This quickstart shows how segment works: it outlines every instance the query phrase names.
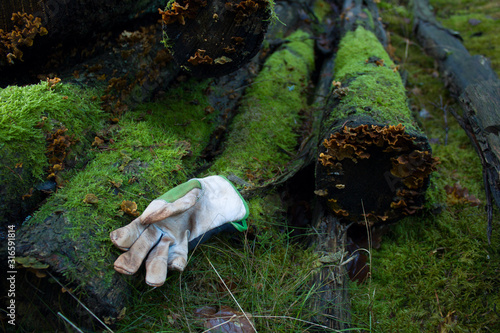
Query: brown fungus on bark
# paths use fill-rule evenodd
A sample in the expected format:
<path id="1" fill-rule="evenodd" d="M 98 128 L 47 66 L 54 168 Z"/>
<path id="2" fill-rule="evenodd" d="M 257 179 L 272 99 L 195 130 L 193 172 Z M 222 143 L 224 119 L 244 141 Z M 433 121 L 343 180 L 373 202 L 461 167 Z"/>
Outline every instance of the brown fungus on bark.
<path id="1" fill-rule="evenodd" d="M 226 9 L 230 11 L 234 11 L 236 14 L 235 19 L 234 19 L 237 24 L 241 24 L 244 20 L 254 14 L 258 11 L 262 9 L 266 9 L 269 3 L 265 0 L 243 0 L 238 3 L 232 2 L 226 2 Z"/>
<path id="2" fill-rule="evenodd" d="M 207 64 L 211 65 L 213 63 L 213 59 L 211 58 L 207 55 L 205 55 L 205 50 L 198 49 L 195 53 L 194 56 L 190 57 L 188 61 L 191 65 L 196 66 L 200 65 L 201 64 Z"/>
<path id="3" fill-rule="evenodd" d="M 0 56 L 6 59 L 9 64 L 14 64 L 14 59 L 22 61 L 23 52 L 19 48 L 24 46 L 29 47 L 33 45 L 34 40 L 37 35 L 43 36 L 47 34 L 48 32 L 46 28 L 42 26 L 42 20 L 38 17 L 35 18 L 32 14 L 28 14 L 19 12 L 17 13 L 13 13 L 11 19 L 14 25 L 14 29 L 8 33 L 0 28 Z"/>
<path id="4" fill-rule="evenodd" d="M 183 2 L 184 6 L 176 2 L 172 2 L 171 8 L 164 11 L 159 8 L 158 10 L 162 18 L 163 23 L 168 25 L 177 22 L 182 25 L 186 25 L 186 19 L 191 19 L 195 18 L 197 14 L 199 9 L 206 6 L 208 2 L 197 0 L 193 0 L 187 1 L 187 0 Z"/>
<path id="5" fill-rule="evenodd" d="M 370 125 L 365 124 L 354 127 L 344 127 L 323 142 L 319 156 L 316 173 L 319 180 L 317 187 L 327 193 L 325 197 L 332 212 L 339 217 L 363 224 L 367 222 L 371 225 L 378 223 L 391 222 L 405 215 L 412 214 L 423 208 L 424 195 L 428 182 L 430 174 L 436 169 L 437 159 L 432 157 L 430 152 L 424 149 L 415 142 L 416 138 L 408 134 L 403 125 L 390 126 Z"/>
<path id="6" fill-rule="evenodd" d="M 166 37 L 164 43 L 171 53 L 176 63 L 190 74 L 201 78 L 206 77 L 216 77 L 225 75 L 238 69 L 253 58 L 260 49 L 261 44 L 270 21 L 271 5 L 268 0 L 215 0 L 211 1 L 189 0 L 180 0 L 164 10 L 159 10 L 164 23 L 163 28 Z M 204 66 L 200 66 L 195 54 L 199 50 L 205 50 L 217 66 L 207 66 L 208 62 L 203 62 Z"/>

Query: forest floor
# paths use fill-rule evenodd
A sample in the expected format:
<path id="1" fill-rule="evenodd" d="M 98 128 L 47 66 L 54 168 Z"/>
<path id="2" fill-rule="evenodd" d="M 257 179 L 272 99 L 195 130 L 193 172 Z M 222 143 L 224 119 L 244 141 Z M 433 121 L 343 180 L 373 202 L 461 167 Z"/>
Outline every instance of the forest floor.
<path id="1" fill-rule="evenodd" d="M 381 18 L 390 37 L 388 52 L 399 65 L 405 81 L 412 110 L 431 143 L 433 154 L 441 160 L 437 171 L 433 173 L 424 213 L 408 217 L 391 226 L 383 236 L 359 251 L 366 254 L 369 271 L 362 283 L 352 282 L 347 286 L 351 299 L 352 332 L 500 332 L 500 211 L 495 207 L 491 245 L 487 239 L 487 220 L 481 163 L 465 132 L 453 117 L 450 111 L 461 112 L 460 107 L 444 86 L 435 61 L 424 54 L 412 32 L 411 10 L 408 1 L 380 0 L 379 7 Z M 219 235 L 199 247 L 189 256 L 189 265 L 185 272 L 169 274 L 164 287 L 151 289 L 143 283 L 143 272 L 127 280 L 133 290 L 130 305 L 123 309 L 118 319 L 107 321 L 114 332 L 198 332 L 204 330 L 204 319 L 215 311 L 224 309 L 229 316 L 242 317 L 242 312 L 253 318 L 255 330 L 262 332 L 288 332 L 329 331 L 312 323 L 313 313 L 308 303 L 317 290 L 309 282 L 318 260 L 312 249 L 304 246 L 287 225 L 287 211 L 279 193 L 270 193 L 265 197 L 251 200 L 250 230 L 242 235 Z M 481 54 L 489 58 L 495 71 L 500 74 L 500 3 L 487 0 L 431 0 L 437 19 L 446 27 L 459 32 L 471 54 Z M 32 312 L 34 320 L 40 320 L 42 311 L 23 303 L 25 313 Z M 137 110 L 150 110 L 153 104 L 143 104 Z M 54 316 L 64 309 L 50 309 Z M 57 286 L 49 293 L 60 293 Z M 97 324 L 93 330 L 104 330 Z"/>

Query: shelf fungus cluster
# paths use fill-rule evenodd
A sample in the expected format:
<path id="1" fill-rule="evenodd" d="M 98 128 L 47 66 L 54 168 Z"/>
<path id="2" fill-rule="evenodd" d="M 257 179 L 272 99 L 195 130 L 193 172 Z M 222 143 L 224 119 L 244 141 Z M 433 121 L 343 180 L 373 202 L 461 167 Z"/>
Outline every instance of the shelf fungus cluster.
<path id="1" fill-rule="evenodd" d="M 268 25 L 272 6 L 268 0 L 215 0 L 210 2 L 199 0 L 179 0 L 167 6 L 165 10 L 159 9 L 164 27 L 165 37 L 165 43 L 177 63 L 192 74 L 201 77 L 213 77 L 227 74 L 239 68 L 247 62 L 258 52 Z"/>
<path id="2" fill-rule="evenodd" d="M 10 64 L 14 64 L 14 60 L 22 61 L 23 53 L 20 48 L 32 46 L 35 38 L 38 35 L 42 36 L 47 34 L 48 32 L 46 28 L 42 26 L 41 19 L 30 14 L 18 12 L 19 13 L 13 13 L 11 19 L 14 25 L 14 29 L 8 32 L 0 29 L 0 63 L 5 60 Z"/>
<path id="3" fill-rule="evenodd" d="M 334 214 L 344 219 L 363 224 L 367 222 L 371 225 L 378 223 L 395 221 L 403 216 L 412 214 L 423 208 L 424 194 L 428 184 L 430 174 L 434 171 L 438 162 L 431 154 L 430 149 L 416 138 L 407 133 L 403 125 L 385 126 L 364 124 L 356 127 L 345 126 L 325 139 L 320 147 L 320 152 L 316 169 L 317 182 L 316 187 L 316 194 L 326 199 L 328 206 Z"/>
<path id="4" fill-rule="evenodd" d="M 182 5 L 177 2 L 172 3 L 169 9 L 165 10 L 159 9 L 159 12 L 162 17 L 163 24 L 170 24 L 178 22 L 179 24 L 184 25 L 186 24 L 186 19 L 194 19 L 197 15 L 199 8 L 207 6 L 207 2 L 199 0 L 192 0 L 190 1 L 185 1 L 184 5 Z"/>

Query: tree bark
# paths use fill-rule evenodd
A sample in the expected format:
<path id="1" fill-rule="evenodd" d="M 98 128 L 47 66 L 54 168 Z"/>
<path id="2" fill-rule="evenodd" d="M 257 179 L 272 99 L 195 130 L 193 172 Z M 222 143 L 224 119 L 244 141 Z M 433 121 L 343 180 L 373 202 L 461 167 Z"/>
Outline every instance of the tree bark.
<path id="1" fill-rule="evenodd" d="M 488 240 L 491 234 L 492 208 L 491 194 L 499 208 L 500 205 L 500 81 L 490 65 L 488 60 L 481 55 L 471 56 L 463 44 L 460 37 L 457 33 L 445 28 L 437 22 L 429 7 L 428 0 L 413 0 L 414 31 L 418 41 L 429 55 L 436 59 L 446 86 L 461 105 L 463 112 L 462 116 L 455 114 L 461 125 L 467 133 L 482 162 L 485 189 L 488 201 Z"/>
<path id="2" fill-rule="evenodd" d="M 46 35 L 34 37 L 34 48 L 23 47 L 24 59 L 37 58 L 50 53 L 50 49 L 59 43 L 80 44 L 87 39 L 94 37 L 99 33 L 111 30 L 119 25 L 125 25 L 132 19 L 148 13 L 157 12 L 157 8 L 163 5 L 163 1 L 159 0 L 137 1 L 116 1 L 80 0 L 43 0 L 39 1 L 29 0 L 21 1 L 3 1 L 0 5 L 0 28 L 6 33 L 16 29 L 15 25 L 16 21 L 11 20 L 13 13 L 25 13 L 29 15 L 33 15 L 33 19 L 39 18 L 41 26 L 46 29 Z M 26 32 L 24 24 L 20 27 L 23 37 L 31 36 L 33 32 Z M 22 61 L 19 56 L 12 60 L 17 63 Z M 9 64 L 2 59 L 0 63 L 2 67 Z"/>

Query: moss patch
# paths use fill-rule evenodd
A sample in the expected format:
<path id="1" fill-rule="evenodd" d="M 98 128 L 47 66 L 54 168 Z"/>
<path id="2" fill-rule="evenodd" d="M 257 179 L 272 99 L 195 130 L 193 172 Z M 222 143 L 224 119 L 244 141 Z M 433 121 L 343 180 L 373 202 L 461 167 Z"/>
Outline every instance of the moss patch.
<path id="1" fill-rule="evenodd" d="M 231 145 L 226 147 L 224 152 L 213 165 L 209 172 L 223 174 L 234 173 L 238 176 L 249 181 L 261 182 L 272 177 L 290 160 L 290 156 L 295 152 L 297 144 L 297 130 L 300 125 L 299 111 L 307 106 L 307 91 L 308 81 L 314 65 L 313 41 L 308 33 L 299 30 L 288 37 L 289 43 L 269 57 L 255 81 L 247 90 L 238 115 L 234 119 L 228 139 Z"/>
<path id="2" fill-rule="evenodd" d="M 360 116 L 366 115 L 371 117 L 379 124 L 397 125 L 401 123 L 409 130 L 416 131 L 417 127 L 413 122 L 407 103 L 404 87 L 394 64 L 374 34 L 360 26 L 354 31 L 348 32 L 341 40 L 335 61 L 335 81 L 340 82 L 341 86 L 333 87 L 333 93 L 340 96 L 340 104 L 331 113 L 327 123 L 341 122 L 353 114 Z"/>
<path id="3" fill-rule="evenodd" d="M 77 156 L 82 163 L 92 155 L 89 151 L 95 132 L 103 126 L 103 115 L 97 100 L 93 95 L 99 95 L 96 91 L 82 89 L 70 84 L 58 84 L 50 89 L 46 81 L 39 84 L 20 87 L 16 86 L 9 86 L 0 90 L 0 158 L 2 165 L 0 169 L 2 201 L 1 216 L 8 216 L 14 202 L 16 207 L 20 207 L 21 197 L 26 194 L 38 183 L 45 181 L 51 172 L 50 165 L 59 164 L 59 169 L 64 169 L 67 164 L 78 167 Z"/>
<path id="4" fill-rule="evenodd" d="M 485 0 L 444 1 L 442 0 L 431 0 L 430 4 L 440 9 L 436 11 L 436 17 L 445 27 L 459 32 L 463 40 L 464 45 L 472 55 L 478 54 L 486 56 L 491 60 L 493 69 L 500 74 L 500 61 L 498 54 L 500 51 L 500 25 L 497 20 L 500 20 L 500 6 L 498 2 Z"/>

